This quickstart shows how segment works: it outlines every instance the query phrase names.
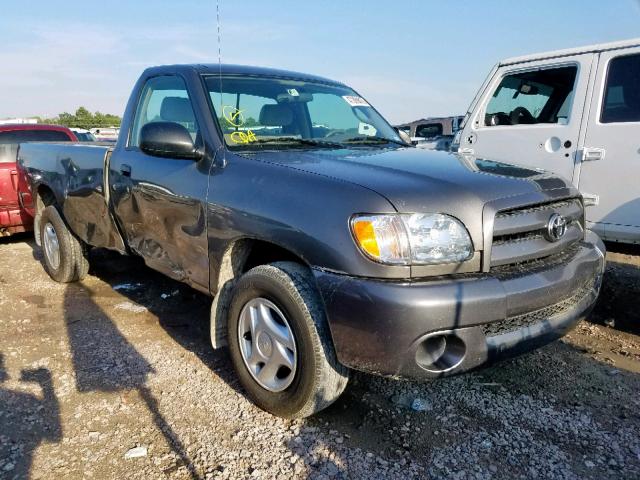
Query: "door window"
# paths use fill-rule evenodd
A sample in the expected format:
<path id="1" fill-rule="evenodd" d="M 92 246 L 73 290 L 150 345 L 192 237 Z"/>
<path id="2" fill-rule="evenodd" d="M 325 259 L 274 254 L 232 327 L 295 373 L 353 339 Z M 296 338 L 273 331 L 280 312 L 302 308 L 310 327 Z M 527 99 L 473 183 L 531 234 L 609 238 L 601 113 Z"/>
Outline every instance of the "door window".
<path id="1" fill-rule="evenodd" d="M 443 134 L 443 128 L 442 124 L 438 123 L 432 123 L 428 124 L 421 124 L 416 127 L 416 132 L 415 136 L 423 138 L 432 138 L 440 136 Z"/>
<path id="2" fill-rule="evenodd" d="M 601 119 L 601 123 L 626 122 L 636 122 L 640 121 L 640 54 L 617 57 L 611 60 L 607 77 Z"/>
<path id="3" fill-rule="evenodd" d="M 568 120 L 568 112 L 572 103 L 573 94 L 577 71 L 577 66 L 568 66 L 519 73 L 505 76 L 497 88 L 487 106 L 484 122 L 486 126 L 497 126 L 531 124 L 566 124 Z"/>
<path id="4" fill-rule="evenodd" d="M 197 138 L 198 129 L 192 105 L 184 81 L 178 76 L 161 76 L 152 78 L 147 82 L 142 92 L 136 112 L 129 146 L 138 147 L 140 141 L 139 136 L 143 125 L 154 122 L 171 122 L 180 124 L 188 130 L 195 142 Z"/>

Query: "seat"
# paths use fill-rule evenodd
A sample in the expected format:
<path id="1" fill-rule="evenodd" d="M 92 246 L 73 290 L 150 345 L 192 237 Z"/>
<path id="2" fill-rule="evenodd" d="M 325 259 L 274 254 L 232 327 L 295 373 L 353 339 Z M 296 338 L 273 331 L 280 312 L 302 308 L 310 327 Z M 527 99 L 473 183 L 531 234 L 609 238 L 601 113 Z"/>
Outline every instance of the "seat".
<path id="1" fill-rule="evenodd" d="M 162 101 L 160 111 L 160 117 L 165 121 L 177 123 L 195 123 L 195 118 L 190 100 L 188 98 L 180 97 L 165 97 Z"/>
<path id="2" fill-rule="evenodd" d="M 190 101 L 188 98 L 180 97 L 165 97 L 162 101 L 160 111 L 160 118 L 164 121 L 181 124 L 188 129 L 196 146 L 200 147 L 202 144 L 202 137 L 198 128 L 195 132 L 191 128 L 197 128 L 196 122 L 192 106 Z"/>
<path id="3" fill-rule="evenodd" d="M 290 106 L 285 104 L 265 104 L 261 109 L 259 116 L 259 122 L 262 126 L 285 127 L 290 126 L 293 122 L 294 117 L 293 112 Z"/>

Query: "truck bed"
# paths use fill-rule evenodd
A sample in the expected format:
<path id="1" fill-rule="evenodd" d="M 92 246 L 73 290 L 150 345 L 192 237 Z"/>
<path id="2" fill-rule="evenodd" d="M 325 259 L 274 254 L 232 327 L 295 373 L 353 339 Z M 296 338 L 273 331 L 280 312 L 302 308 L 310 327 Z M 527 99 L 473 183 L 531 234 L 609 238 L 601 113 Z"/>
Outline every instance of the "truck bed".
<path id="1" fill-rule="evenodd" d="M 125 247 L 114 219 L 109 208 L 108 167 L 113 145 L 95 144 L 72 144 L 62 143 L 31 143 L 21 144 L 18 154 L 18 164 L 25 174 L 32 190 L 23 195 L 25 206 L 29 208 L 27 198 L 31 199 L 31 210 L 35 207 L 35 193 L 42 196 L 53 195 L 72 231 L 89 245 L 124 251 Z"/>

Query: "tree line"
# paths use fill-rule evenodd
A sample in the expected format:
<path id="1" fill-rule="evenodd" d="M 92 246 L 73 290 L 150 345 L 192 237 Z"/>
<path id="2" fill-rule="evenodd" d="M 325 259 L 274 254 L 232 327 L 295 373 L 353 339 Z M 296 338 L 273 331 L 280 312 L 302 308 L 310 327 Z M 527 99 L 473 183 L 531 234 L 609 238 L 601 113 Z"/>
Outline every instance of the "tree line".
<path id="1" fill-rule="evenodd" d="M 62 126 L 87 129 L 101 127 L 119 127 L 121 123 L 121 117 L 111 114 L 105 114 L 98 112 L 92 113 L 82 106 L 76 110 L 74 114 L 66 112 L 61 113 L 55 117 L 51 118 L 46 118 L 38 117 L 39 123 L 53 124 Z"/>

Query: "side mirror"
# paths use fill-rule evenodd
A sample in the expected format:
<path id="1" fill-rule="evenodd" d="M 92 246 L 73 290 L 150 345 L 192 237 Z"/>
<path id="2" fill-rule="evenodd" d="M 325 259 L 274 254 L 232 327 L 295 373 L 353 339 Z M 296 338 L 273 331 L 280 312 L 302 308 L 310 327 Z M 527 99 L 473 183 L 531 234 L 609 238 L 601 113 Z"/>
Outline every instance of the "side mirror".
<path id="1" fill-rule="evenodd" d="M 140 149 L 147 154 L 152 156 L 199 160 L 202 156 L 202 154 L 195 145 L 191 135 L 185 127 L 177 123 L 171 122 L 158 121 L 145 124 L 140 131 Z"/>
<path id="2" fill-rule="evenodd" d="M 412 144 L 411 136 L 404 130 L 394 127 L 395 130 L 399 136 L 401 140 L 409 145 L 413 145 Z"/>

